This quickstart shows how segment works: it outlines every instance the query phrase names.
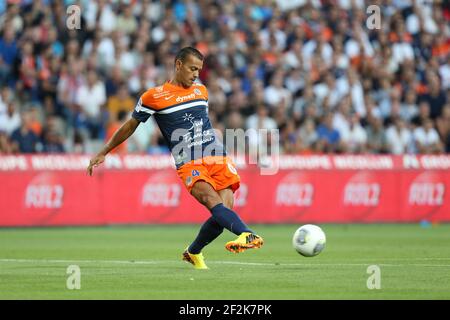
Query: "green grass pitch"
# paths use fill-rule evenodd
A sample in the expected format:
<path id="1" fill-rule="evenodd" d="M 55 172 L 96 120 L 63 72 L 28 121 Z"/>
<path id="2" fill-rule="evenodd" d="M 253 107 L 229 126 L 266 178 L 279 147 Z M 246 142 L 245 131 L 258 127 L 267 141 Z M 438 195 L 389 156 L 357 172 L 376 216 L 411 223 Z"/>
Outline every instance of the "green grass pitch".
<path id="1" fill-rule="evenodd" d="M 0 299 L 230 299 L 431 299 L 450 299 L 450 224 L 434 225 L 426 228 L 413 224 L 340 225 L 326 224 L 321 225 L 327 236 L 327 246 L 319 256 L 308 258 L 296 254 L 291 245 L 291 238 L 298 225 L 251 225 L 266 240 L 263 248 L 234 255 L 224 249 L 224 243 L 235 237 L 226 230 L 216 241 L 205 248 L 204 253 L 209 270 L 196 270 L 180 259 L 182 251 L 198 232 L 199 225 L 86 227 L 82 228 L 56 228 L 0 229 Z M 77 290 L 68 290 L 65 283 L 70 275 L 66 273 L 68 265 L 79 265 L 81 273 L 81 288 Z M 370 276 L 366 269 L 371 265 L 379 266 L 381 273 L 381 288 L 369 290 L 366 284 Z"/>

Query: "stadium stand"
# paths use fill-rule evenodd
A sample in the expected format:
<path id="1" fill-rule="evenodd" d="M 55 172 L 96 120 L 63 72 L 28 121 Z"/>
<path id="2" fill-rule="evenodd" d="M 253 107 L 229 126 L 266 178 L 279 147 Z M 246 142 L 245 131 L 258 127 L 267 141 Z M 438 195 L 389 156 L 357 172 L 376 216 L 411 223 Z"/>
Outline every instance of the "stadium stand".
<path id="1" fill-rule="evenodd" d="M 226 128 L 280 128 L 281 150 L 284 154 L 337 153 L 450 153 L 450 7 L 446 1 L 406 0 L 379 1 L 317 0 L 239 1 L 235 0 L 175 1 L 128 1 L 102 0 L 93 1 L 7 0 L 0 3 L 0 153 L 91 153 L 97 150 L 132 109 L 139 95 L 149 87 L 161 84 L 170 77 L 175 53 L 183 46 L 194 45 L 207 57 L 199 80 L 209 88 L 209 110 L 214 127 L 222 131 Z M 168 153 L 154 122 L 141 126 L 120 153 Z M 67 8 L 70 4 L 81 7 L 81 29 L 69 30 L 66 24 Z M 370 30 L 366 24 L 369 14 L 365 11 L 369 5 L 379 5 L 382 23 L 379 29 Z"/>

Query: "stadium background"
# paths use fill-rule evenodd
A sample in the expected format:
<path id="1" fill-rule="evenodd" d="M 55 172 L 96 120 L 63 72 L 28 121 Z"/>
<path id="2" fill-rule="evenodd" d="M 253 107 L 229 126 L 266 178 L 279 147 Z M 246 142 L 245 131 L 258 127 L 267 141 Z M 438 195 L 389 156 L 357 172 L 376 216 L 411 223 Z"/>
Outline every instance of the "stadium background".
<path id="1" fill-rule="evenodd" d="M 450 224 L 450 175 L 450 132 L 449 1 L 400 0 L 382 1 L 341 0 L 215 1 L 56 1 L 0 0 L 0 232 L 0 299 L 10 299 L 444 299 L 449 299 Z M 236 197 L 236 211 L 266 240 L 263 249 L 238 255 L 229 254 L 222 246 L 235 235 L 225 232 L 203 251 L 210 270 L 200 274 L 181 261 L 180 254 L 210 214 L 188 195 L 172 167 L 169 154 L 153 121 L 149 120 L 90 177 L 85 172 L 89 159 L 131 112 L 141 92 L 170 78 L 177 49 L 193 44 L 207 56 L 200 79 L 209 89 L 209 112 L 215 128 L 279 128 L 280 137 L 279 171 L 274 175 L 261 175 L 263 167 L 245 163 L 246 145 L 240 146 L 236 161 L 243 183 Z M 303 223 L 318 223 L 328 236 L 326 250 L 315 258 L 302 258 L 291 248 L 292 234 Z M 380 7 L 381 29 L 367 29 L 368 5 Z M 80 29 L 68 30 L 68 6 L 79 5 L 81 16 Z M 71 265 L 81 269 L 81 290 L 70 288 Z M 381 290 L 374 289 L 369 270 L 375 265 L 381 269 Z M 248 144 L 260 145 L 261 136 L 249 136 Z"/>
<path id="2" fill-rule="evenodd" d="M 194 45 L 206 56 L 199 80 L 209 88 L 209 112 L 214 128 L 223 133 L 225 129 L 280 129 L 280 170 L 272 177 L 259 174 L 262 169 L 242 161 L 238 165 L 244 182 L 236 200 L 238 210 L 249 222 L 355 222 L 450 221 L 449 199 L 450 103 L 450 69 L 449 10 L 446 2 L 406 1 L 370 2 L 379 7 L 380 29 L 369 28 L 368 2 L 360 1 L 107 1 L 96 1 L 6 1 L 0 6 L 0 82 L 0 172 L 3 182 L 0 226 L 34 225 L 183 222 L 201 222 L 207 214 L 200 206 L 193 205 L 171 167 L 167 149 L 153 119 L 141 125 L 130 139 L 115 150 L 104 168 L 92 179 L 83 176 L 89 153 L 94 154 L 130 114 L 140 94 L 150 87 L 159 85 L 172 76 L 174 54 L 183 46 Z M 243 145 L 234 146 L 238 157 L 245 157 L 250 145 L 262 146 L 262 136 L 250 135 Z M 76 5 L 81 16 L 72 15 L 71 5 Z M 71 25 L 70 19 L 79 18 L 79 25 Z"/>

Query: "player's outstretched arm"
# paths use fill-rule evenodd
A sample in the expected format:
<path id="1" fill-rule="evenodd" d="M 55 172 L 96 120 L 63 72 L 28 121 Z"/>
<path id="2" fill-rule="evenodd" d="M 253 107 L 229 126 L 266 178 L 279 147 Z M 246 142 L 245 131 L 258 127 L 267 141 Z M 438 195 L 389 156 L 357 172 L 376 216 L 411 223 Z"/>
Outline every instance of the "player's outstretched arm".
<path id="1" fill-rule="evenodd" d="M 132 135 L 138 126 L 140 122 L 134 118 L 131 118 L 125 122 L 114 134 L 111 138 L 105 145 L 100 152 L 91 159 L 87 169 L 88 174 L 92 177 L 93 172 L 93 168 L 99 165 L 104 162 L 106 155 L 112 150 Z"/>

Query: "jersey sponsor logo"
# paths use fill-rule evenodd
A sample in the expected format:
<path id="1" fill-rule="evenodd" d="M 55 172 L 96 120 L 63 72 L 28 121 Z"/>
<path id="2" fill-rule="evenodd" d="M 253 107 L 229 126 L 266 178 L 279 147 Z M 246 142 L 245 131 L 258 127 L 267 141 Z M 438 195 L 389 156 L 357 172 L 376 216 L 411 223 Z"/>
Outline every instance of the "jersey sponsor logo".
<path id="1" fill-rule="evenodd" d="M 164 97 L 165 100 L 167 100 L 171 99 L 174 95 L 172 95 L 168 97 Z"/>
<path id="2" fill-rule="evenodd" d="M 164 92 L 160 93 L 157 93 L 153 94 L 153 98 L 155 98 L 155 99 L 163 97 L 168 95 L 172 93 L 170 92 Z"/>
<path id="3" fill-rule="evenodd" d="M 179 96 L 176 98 L 176 102 L 182 103 L 183 102 L 187 101 L 191 99 L 194 99 L 196 97 L 195 93 L 191 93 L 191 94 L 183 96 Z"/>
<path id="4" fill-rule="evenodd" d="M 151 96 L 156 99 L 170 95 L 174 96 L 173 95 L 173 92 L 169 90 L 164 90 L 164 85 L 160 85 L 162 86 L 155 87 L 154 90 L 155 93 Z"/>
<path id="5" fill-rule="evenodd" d="M 184 121 L 188 121 L 193 125 L 189 128 L 181 130 L 183 132 L 182 136 L 183 138 L 182 142 L 185 147 L 190 148 L 208 143 L 214 140 L 214 133 L 211 129 L 203 130 L 203 123 L 204 125 L 203 119 L 197 120 L 189 114 L 185 114 Z M 173 141 L 178 141 L 178 139 L 173 139 Z"/>
<path id="6" fill-rule="evenodd" d="M 183 116 L 183 121 L 188 121 L 193 125 L 188 129 L 187 130 L 189 131 L 193 129 L 194 129 L 195 125 L 195 124 L 193 120 L 195 119 L 192 115 L 192 114 L 185 113 Z M 202 122 L 201 126 L 203 124 Z"/>

